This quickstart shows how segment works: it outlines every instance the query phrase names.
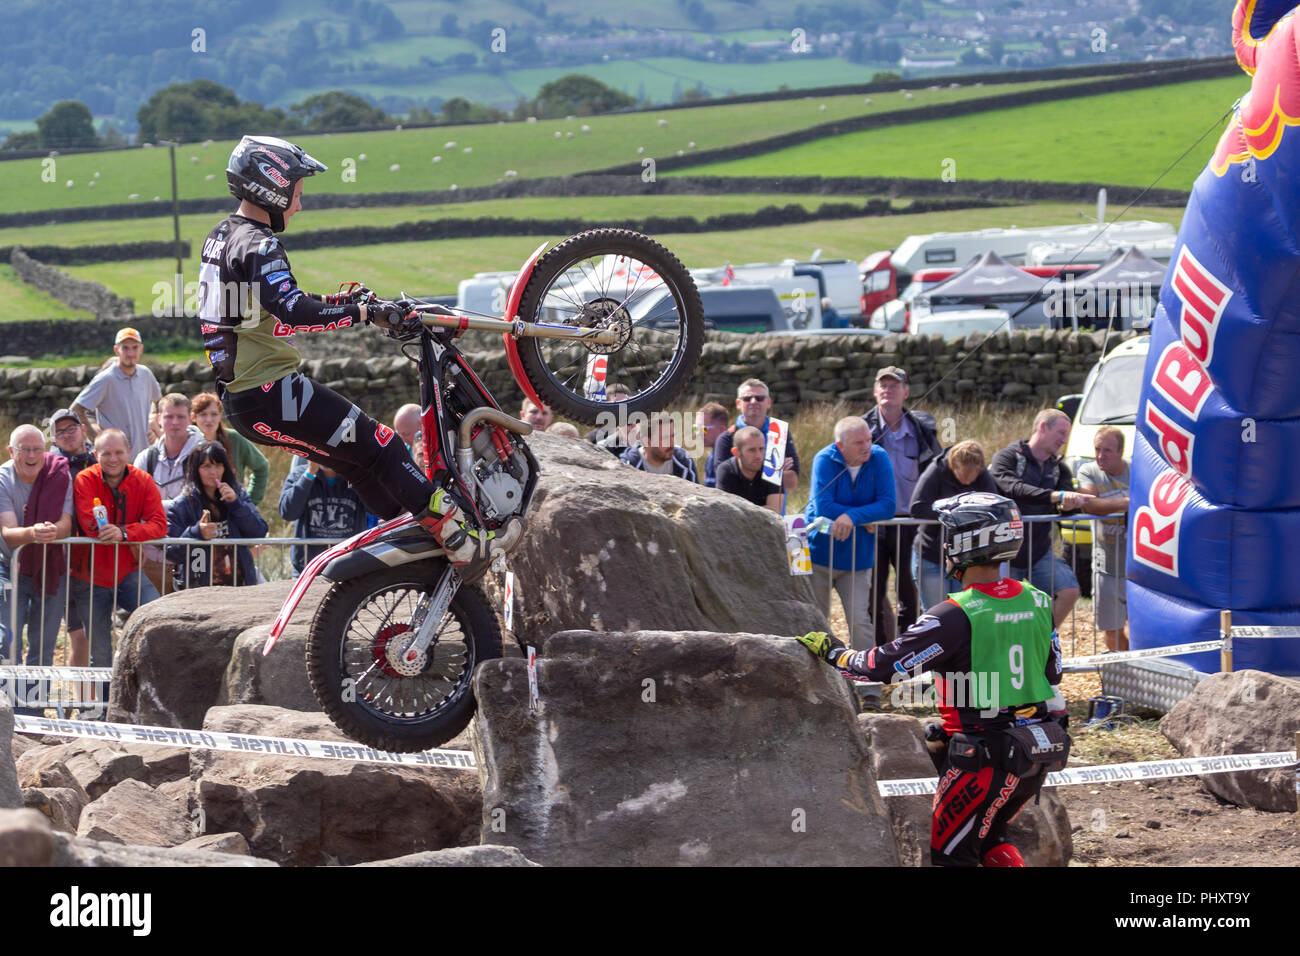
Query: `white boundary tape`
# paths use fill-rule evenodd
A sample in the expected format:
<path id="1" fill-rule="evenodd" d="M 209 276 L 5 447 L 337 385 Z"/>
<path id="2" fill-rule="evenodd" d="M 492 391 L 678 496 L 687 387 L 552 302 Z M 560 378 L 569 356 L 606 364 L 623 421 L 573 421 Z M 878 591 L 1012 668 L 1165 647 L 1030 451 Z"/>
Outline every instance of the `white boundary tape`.
<path id="1" fill-rule="evenodd" d="M 110 681 L 112 676 L 112 668 L 102 667 L 57 667 L 14 665 L 0 665 L 0 678 L 10 679 L 41 678 L 61 680 L 100 681 Z"/>
<path id="2" fill-rule="evenodd" d="M 1296 763 L 1295 751 L 1274 752 L 1206 757 L 1185 757 L 1180 759 L 1070 768 L 1050 774 L 1044 786 L 1060 786 L 1122 782 L 1284 767 Z M 938 777 L 878 781 L 878 790 L 882 796 L 934 794 Z"/>
<path id="3" fill-rule="evenodd" d="M 1291 638 L 1300 637 L 1300 627 L 1290 626 L 1264 626 L 1232 625 L 1231 637 L 1238 637 L 1262 639 L 1281 638 Z"/>
<path id="4" fill-rule="evenodd" d="M 1223 645 L 1221 639 L 1215 639 L 1178 645 L 1108 653 L 1064 659 L 1062 663 L 1064 672 L 1095 669 L 1098 665 L 1106 665 L 1134 659 L 1168 657 L 1200 652 L 1220 650 Z M 1234 628 L 1233 637 L 1237 636 L 1237 629 Z"/>
<path id="5" fill-rule="evenodd" d="M 14 715 L 15 731 L 32 734 L 110 740 L 114 742 L 178 747 L 199 750 L 270 754 L 297 757 L 463 770 L 477 770 L 474 752 L 433 749 L 415 753 L 398 753 L 378 751 L 358 743 L 299 739 L 102 722 L 70 721 Z"/>
<path id="6" fill-rule="evenodd" d="M 1129 651 L 1117 652 L 1062 659 L 1062 673 L 1095 670 L 1100 666 L 1136 659 L 1169 657 L 1199 652 L 1220 650 L 1224 644 L 1220 639 Z M 930 671 L 900 680 L 892 681 L 884 686 L 895 686 L 908 683 L 933 680 Z M 871 682 L 866 676 L 841 672 L 853 682 Z M 1238 629 L 1234 628 L 1233 636 L 1238 636 Z"/>

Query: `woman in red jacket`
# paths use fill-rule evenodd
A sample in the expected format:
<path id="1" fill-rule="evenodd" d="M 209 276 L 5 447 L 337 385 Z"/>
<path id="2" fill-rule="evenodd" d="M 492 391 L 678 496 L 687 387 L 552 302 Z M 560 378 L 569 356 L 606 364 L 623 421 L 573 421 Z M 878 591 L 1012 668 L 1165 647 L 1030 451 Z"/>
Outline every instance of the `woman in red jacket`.
<path id="1" fill-rule="evenodd" d="M 149 474 L 127 464 L 128 452 L 125 435 L 117 429 L 106 429 L 94 441 L 98 463 L 79 472 L 74 483 L 74 506 L 80 526 L 91 537 L 97 537 L 102 544 L 71 546 L 71 596 L 90 631 L 91 666 L 112 666 L 111 621 L 117 605 L 132 610 L 159 597 L 157 590 L 139 568 L 137 548 L 120 546 L 125 542 L 137 543 L 166 536 L 167 522 L 158 488 Z M 105 507 L 106 521 L 101 525 L 95 515 L 95 498 Z"/>

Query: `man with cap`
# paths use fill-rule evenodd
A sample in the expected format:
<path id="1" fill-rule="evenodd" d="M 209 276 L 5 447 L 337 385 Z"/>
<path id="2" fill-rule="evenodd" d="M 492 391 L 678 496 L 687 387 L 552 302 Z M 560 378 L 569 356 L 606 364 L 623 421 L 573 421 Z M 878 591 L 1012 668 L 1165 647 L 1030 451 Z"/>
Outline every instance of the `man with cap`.
<path id="1" fill-rule="evenodd" d="M 127 326 L 117 332 L 114 344 L 116 362 L 99 372 L 76 398 L 71 408 L 85 428 L 87 436 L 92 440 L 106 428 L 117 428 L 123 432 L 129 443 L 128 454 L 137 455 L 150 444 L 149 425 L 156 410 L 156 404 L 162 396 L 160 386 L 152 372 L 140 362 L 143 352 L 142 340 L 137 330 Z M 95 411 L 94 421 L 90 416 L 91 409 Z"/>
<path id="2" fill-rule="evenodd" d="M 873 392 L 877 404 L 863 416 L 870 427 L 872 442 L 885 450 L 893 467 L 896 516 L 908 517 L 912 495 L 920 475 L 934 458 L 942 453 L 933 417 L 927 413 L 909 410 L 903 405 L 911 393 L 907 373 L 899 367 L 889 366 L 877 371 Z M 918 526 L 881 526 L 876 536 L 876 583 L 873 605 L 873 615 L 885 644 L 913 624 L 919 611 L 917 591 L 911 568 L 911 555 Z M 891 564 L 895 569 L 898 598 L 897 620 L 892 612 L 886 587 Z"/>

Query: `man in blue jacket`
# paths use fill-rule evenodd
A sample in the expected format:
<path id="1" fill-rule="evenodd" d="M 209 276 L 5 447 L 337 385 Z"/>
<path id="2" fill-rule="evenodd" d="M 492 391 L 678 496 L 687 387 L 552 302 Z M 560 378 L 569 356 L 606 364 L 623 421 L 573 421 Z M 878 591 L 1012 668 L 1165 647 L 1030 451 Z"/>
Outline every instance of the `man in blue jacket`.
<path id="1" fill-rule="evenodd" d="M 862 418 L 854 416 L 837 420 L 834 430 L 835 442 L 817 453 L 812 467 L 810 499 L 805 511 L 809 525 L 821 516 L 831 521 L 828 531 L 813 530 L 809 538 L 815 596 L 829 618 L 831 587 L 839 593 L 848 622 L 852 649 L 864 651 L 875 646 L 871 614 L 871 582 L 875 553 L 875 535 L 869 527 L 875 522 L 892 518 L 895 513 L 895 485 L 892 466 L 885 449 L 872 445 L 870 427 Z M 878 701 L 879 687 L 863 696 L 869 701 Z"/>
<path id="2" fill-rule="evenodd" d="M 294 536 L 300 538 L 318 538 L 341 539 L 353 536 L 367 527 L 367 515 L 360 497 L 345 478 L 328 468 L 306 458 L 296 457 L 283 484 L 278 506 L 282 519 L 295 521 Z M 291 550 L 291 561 L 295 574 L 301 574 L 305 564 L 325 549 L 327 545 L 312 546 L 294 545 Z"/>

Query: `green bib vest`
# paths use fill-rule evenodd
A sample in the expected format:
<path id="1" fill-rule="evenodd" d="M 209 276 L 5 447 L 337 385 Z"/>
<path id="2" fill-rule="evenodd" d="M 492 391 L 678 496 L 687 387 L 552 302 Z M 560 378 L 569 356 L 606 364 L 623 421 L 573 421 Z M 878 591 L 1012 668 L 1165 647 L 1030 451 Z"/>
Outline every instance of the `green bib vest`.
<path id="1" fill-rule="evenodd" d="M 975 700 L 973 705 L 983 709 L 1014 707 L 1049 700 L 1055 693 L 1044 672 L 1051 652 L 1052 612 L 1050 596 L 1023 581 L 1023 591 L 1014 598 L 993 598 L 973 588 L 949 596 L 967 615 L 972 630 L 970 687 Z"/>

